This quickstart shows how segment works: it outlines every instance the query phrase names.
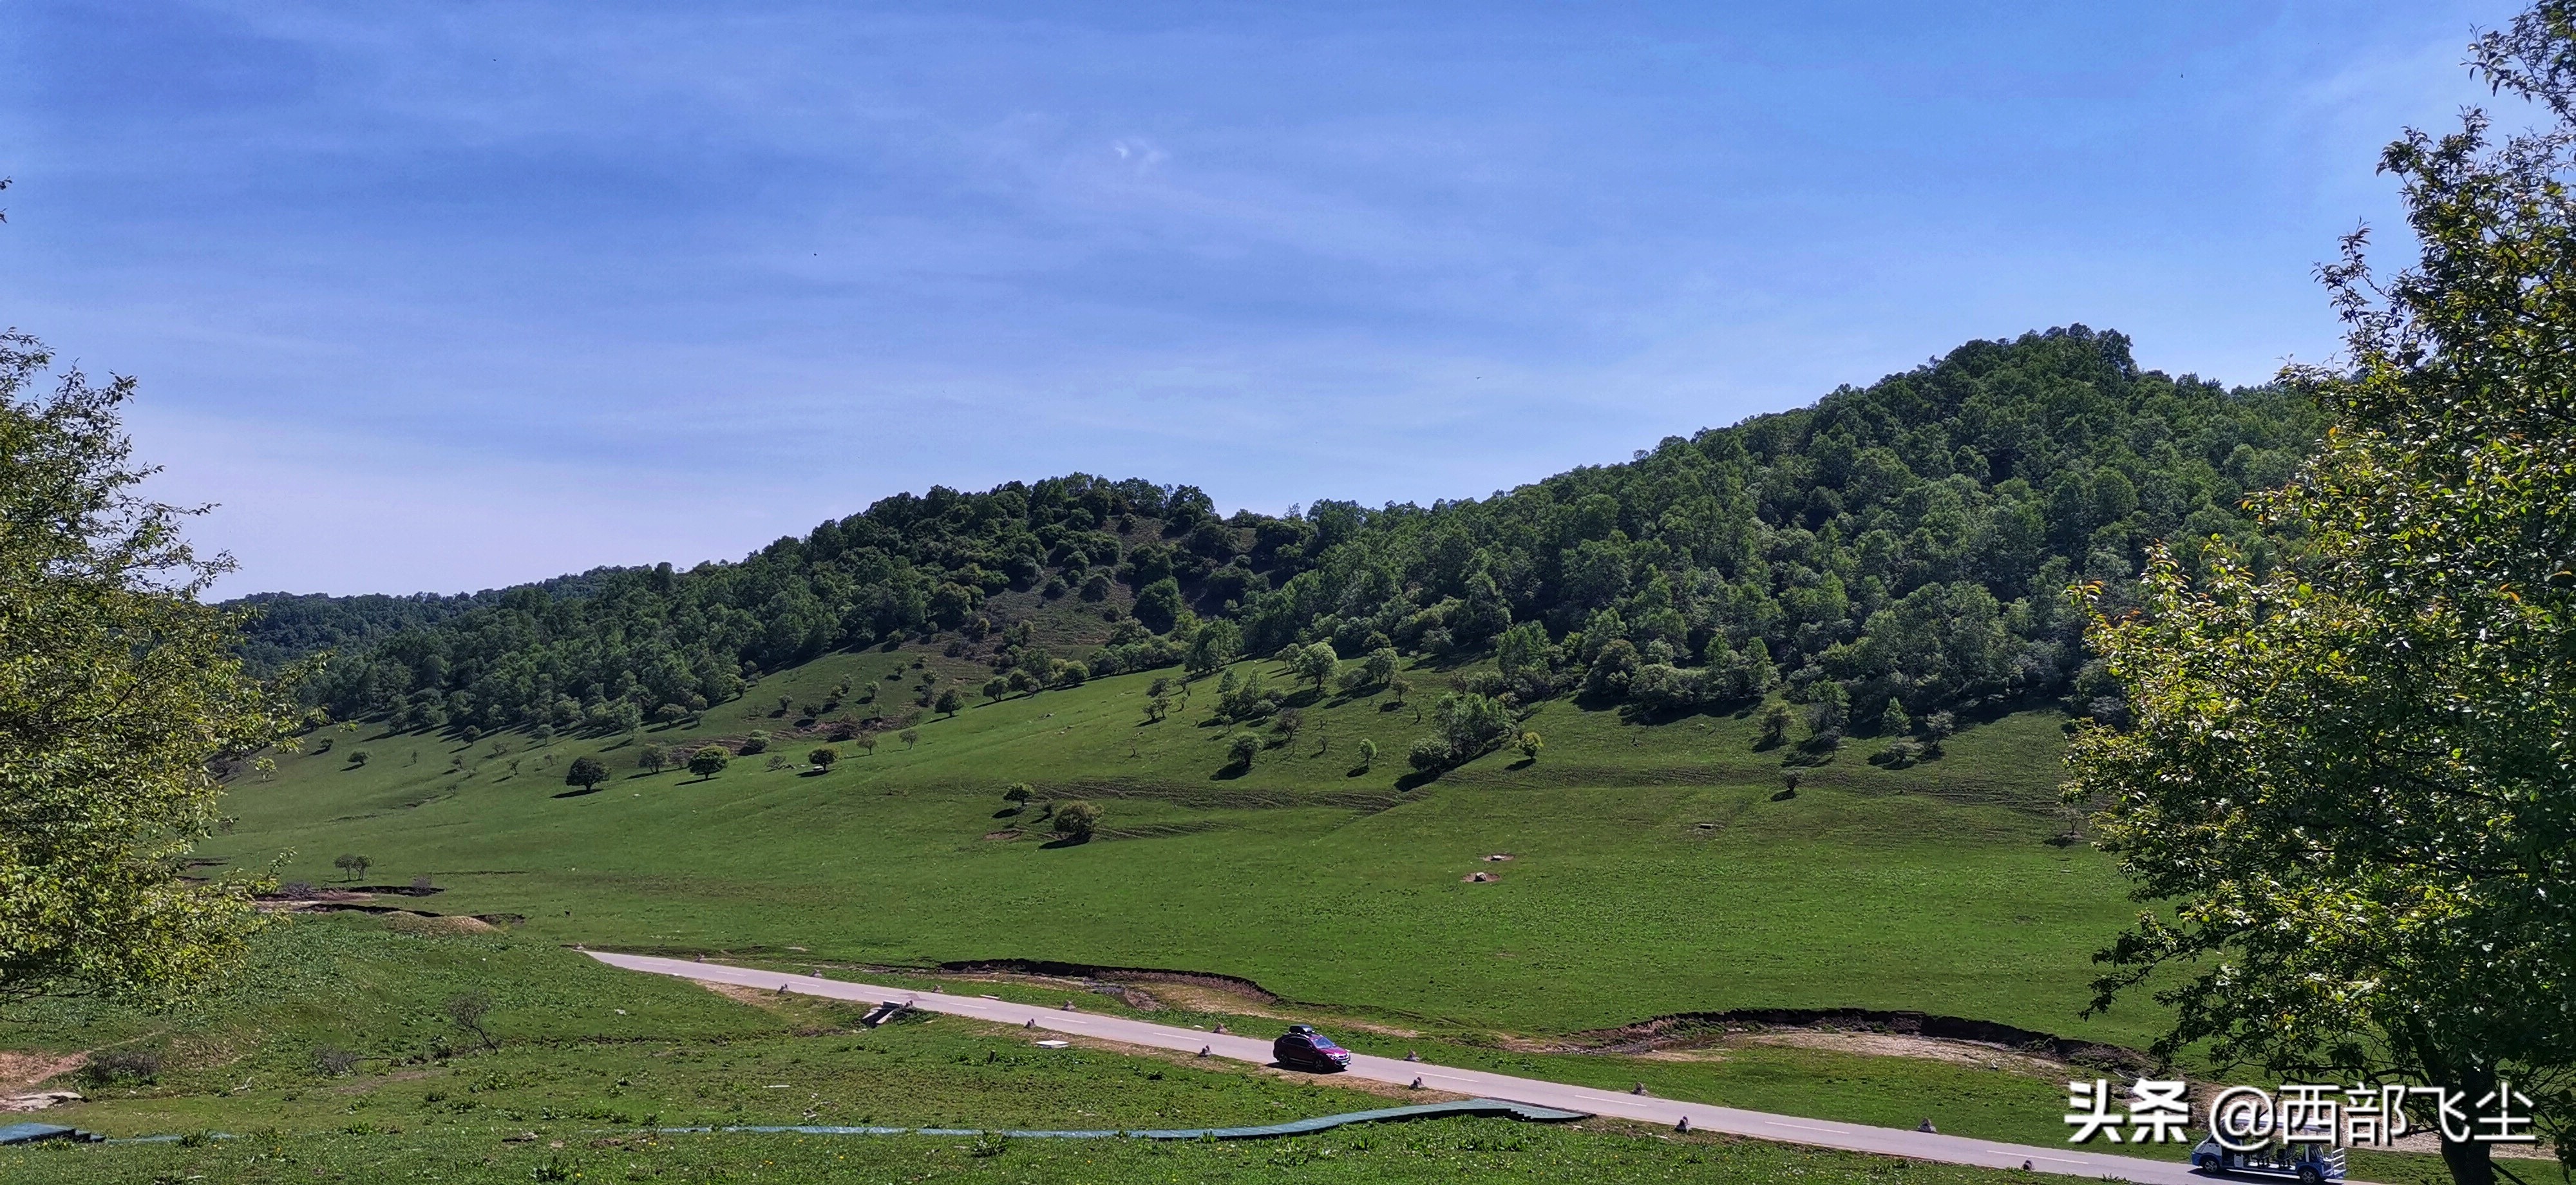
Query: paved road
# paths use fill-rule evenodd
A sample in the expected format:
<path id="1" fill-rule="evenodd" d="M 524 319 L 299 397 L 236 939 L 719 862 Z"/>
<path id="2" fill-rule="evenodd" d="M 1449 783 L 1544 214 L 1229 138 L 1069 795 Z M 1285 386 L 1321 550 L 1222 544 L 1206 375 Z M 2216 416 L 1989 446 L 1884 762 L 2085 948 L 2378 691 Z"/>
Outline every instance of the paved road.
<path id="1" fill-rule="evenodd" d="M 1993 1168 L 2016 1168 L 2097 1178 L 2114 1177 L 2149 1185 L 2205 1185 L 2211 1179 L 2180 1164 L 2089 1152 L 2066 1147 L 2041 1147 L 1778 1115 L 1587 1088 L 1534 1079 L 1355 1054 L 1349 1075 L 1403 1086 L 1419 1078 L 1427 1089 L 1522 1102 L 1670 1126 L 1687 1118 L 1692 1129 L 1822 1147 Z M 908 1001 L 925 1010 L 1050 1031 L 1191 1053 L 1205 1047 L 1217 1056 L 1263 1064 L 1272 1061 L 1268 1039 L 1218 1034 L 1112 1016 L 682 960 L 593 951 L 591 957 L 620 968 L 711 982 L 864 1002 Z"/>

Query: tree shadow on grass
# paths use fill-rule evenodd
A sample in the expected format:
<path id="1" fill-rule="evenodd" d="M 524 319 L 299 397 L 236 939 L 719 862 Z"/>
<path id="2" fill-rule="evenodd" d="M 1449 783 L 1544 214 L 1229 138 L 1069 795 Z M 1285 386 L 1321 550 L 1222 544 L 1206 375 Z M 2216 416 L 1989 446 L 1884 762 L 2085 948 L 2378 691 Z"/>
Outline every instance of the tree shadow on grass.
<path id="1" fill-rule="evenodd" d="M 576 787 L 550 796 L 556 799 L 564 799 L 581 797 L 599 792 L 596 787 L 586 788 Z"/>
<path id="2" fill-rule="evenodd" d="M 1232 780 L 1240 778 L 1249 773 L 1251 768 L 1248 764 L 1236 763 L 1229 763 L 1211 774 L 1208 780 Z"/>
<path id="3" fill-rule="evenodd" d="M 1396 789 L 1401 792 L 1409 792 L 1435 781 L 1443 770 L 1427 770 L 1407 773 L 1397 778 L 1394 784 Z"/>
<path id="4" fill-rule="evenodd" d="M 1535 758 L 1525 757 L 1511 763 L 1504 768 L 1509 771 L 1515 771 L 1524 770 L 1535 765 Z"/>
<path id="5" fill-rule="evenodd" d="M 1092 837 L 1088 836 L 1063 836 L 1040 845 L 1041 850 L 1051 850 L 1079 846 L 1090 841 Z"/>

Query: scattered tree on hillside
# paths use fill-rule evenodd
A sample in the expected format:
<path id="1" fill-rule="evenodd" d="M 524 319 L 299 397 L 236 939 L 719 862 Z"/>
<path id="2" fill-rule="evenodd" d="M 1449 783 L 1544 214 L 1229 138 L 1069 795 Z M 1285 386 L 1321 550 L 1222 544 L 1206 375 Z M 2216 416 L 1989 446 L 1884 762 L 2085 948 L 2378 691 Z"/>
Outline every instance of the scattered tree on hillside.
<path id="1" fill-rule="evenodd" d="M 1497 640 L 1495 651 L 1497 667 L 1507 678 L 1525 670 L 1546 665 L 1549 642 L 1545 628 L 1537 622 L 1523 622 L 1506 629 Z"/>
<path id="2" fill-rule="evenodd" d="M 1007 678 L 997 675 L 983 683 L 981 690 L 990 702 L 997 702 L 1011 693 L 1011 687 Z"/>
<path id="3" fill-rule="evenodd" d="M 353 750 L 348 757 L 348 764 L 353 768 L 364 767 L 371 758 L 370 752 L 366 750 Z"/>
<path id="4" fill-rule="evenodd" d="M 1055 673 L 1055 682 L 1059 687 L 1078 687 L 1090 678 L 1090 671 L 1087 664 L 1077 661 L 1068 661 L 1058 664 Z"/>
<path id="5" fill-rule="evenodd" d="M 809 765 L 818 771 L 828 772 L 838 760 L 840 755 L 836 748 L 829 746 L 820 746 L 809 752 L 807 759 Z"/>
<path id="6" fill-rule="evenodd" d="M 1532 731 L 1523 731 L 1515 742 L 1515 747 L 1525 759 L 1534 762 L 1543 748 L 1543 740 L 1539 733 Z"/>
<path id="7" fill-rule="evenodd" d="M 259 921 L 248 880 L 181 880 L 186 855 L 223 819 L 216 767 L 269 769 L 268 759 L 248 757 L 273 744 L 290 749 L 298 714 L 279 690 L 245 673 L 237 613 L 202 604 L 201 595 L 231 562 L 197 557 L 179 532 L 186 510 L 146 500 L 136 490 L 152 469 L 134 463 L 118 414 L 135 385 L 123 377 L 97 387 L 78 371 L 61 373 L 49 395 L 30 392 L 52 361 L 40 343 L 13 330 L 0 336 L 0 643 L 0 885 L 0 1007 L 43 996 L 98 995 L 149 1006 L 191 997 L 232 966 Z M 281 684 L 305 676 L 300 666 L 280 673 Z"/>
<path id="8" fill-rule="evenodd" d="M 2576 193 L 2576 2 L 2547 0 L 2473 46 L 2474 65 L 2499 91 L 2539 101 L 2546 124 L 2495 144 L 2480 112 L 2440 140 L 2414 131 L 2385 150 L 2382 168 L 2400 178 L 2420 261 L 2393 277 L 2368 270 L 2359 233 L 2325 275 L 2347 324 L 2347 369 L 2293 371 L 2334 419 L 2321 453 L 2285 487 L 2257 503 L 2265 518 L 2303 545 L 2273 562 L 2213 543 L 2195 561 L 2158 547 L 2137 613 L 2105 586 L 2086 586 L 2094 641 L 2125 692 L 2123 725 L 2083 728 L 2070 754 L 2069 803 L 2095 806 L 2095 843 L 2116 856 L 2148 911 L 2104 953 L 2094 1010 L 2143 989 L 2173 1018 L 2156 1050 L 2206 1049 L 2220 1064 L 2251 1064 L 2290 1081 L 2387 1082 L 2459 1089 L 2469 1110 L 2531 1114 L 2565 1165 L 2576 1161 L 2576 899 L 2576 781 L 2568 753 L 2576 712 L 2576 306 Z M 2444 1135 L 2440 1151 L 2459 1185 L 2493 1182 L 2492 1144 Z"/>
<path id="9" fill-rule="evenodd" d="M 757 755 L 766 751 L 772 738 L 771 734 L 765 730 L 753 730 L 741 744 L 739 754 L 745 756 Z"/>
<path id="10" fill-rule="evenodd" d="M 914 728 L 907 728 L 898 733 L 898 739 L 902 740 L 908 751 L 918 743 L 920 736 L 918 729 Z"/>
<path id="11" fill-rule="evenodd" d="M 686 766 L 692 772 L 698 774 L 701 780 L 710 779 L 727 767 L 732 756 L 726 749 L 716 745 L 709 745 L 696 750 L 690 757 Z"/>
<path id="12" fill-rule="evenodd" d="M 1034 798 L 1034 788 L 1026 783 L 1013 783 L 1001 794 L 1005 801 L 1015 806 L 1024 806 Z"/>
<path id="13" fill-rule="evenodd" d="M 1398 674 L 1390 677 L 1386 684 L 1392 702 L 1399 705 L 1404 704 L 1414 689 L 1413 681 L 1409 677 Z"/>
<path id="14" fill-rule="evenodd" d="M 1759 737 L 1756 748 L 1773 748 L 1785 743 L 1793 715 L 1789 707 L 1783 704 L 1774 703 L 1765 708 L 1759 718 Z"/>
<path id="15" fill-rule="evenodd" d="M 1023 694 L 1035 692 L 1040 686 L 1040 681 L 1025 668 L 1020 668 L 1010 671 L 1005 681 L 1010 691 Z"/>
<path id="16" fill-rule="evenodd" d="M 658 744 L 648 743 L 640 747 L 637 757 L 638 768 L 649 774 L 659 772 L 671 763 L 671 755 L 669 750 Z"/>
<path id="17" fill-rule="evenodd" d="M 1263 742 L 1257 734 L 1249 732 L 1237 732 L 1229 742 L 1228 754 L 1232 765 L 1249 768 L 1263 747 Z"/>
<path id="18" fill-rule="evenodd" d="M 372 863 L 371 859 L 363 855 L 345 854 L 334 858 L 333 864 L 343 875 L 344 882 L 351 881 L 363 876 Z"/>
<path id="19" fill-rule="evenodd" d="M 1296 676 L 1310 681 L 1319 692 L 1331 678 L 1338 666 L 1338 656 L 1330 643 L 1318 642 L 1293 650 L 1286 658 L 1287 664 Z"/>
<path id="20" fill-rule="evenodd" d="M 1189 610 L 1175 578 L 1166 576 L 1147 585 L 1138 592 L 1133 612 L 1136 618 L 1159 633 L 1170 632 Z"/>
<path id="21" fill-rule="evenodd" d="M 484 1024 L 493 1005 L 489 994 L 478 990 L 450 996 L 444 1006 L 445 1015 L 458 1027 L 472 1033 L 488 1048 L 497 1045 Z"/>
<path id="22" fill-rule="evenodd" d="M 1100 809 L 1088 801 L 1072 800 L 1057 806 L 1053 813 L 1052 828 L 1055 833 L 1077 842 L 1087 841 L 1094 835 L 1101 815 Z"/>
<path id="23" fill-rule="evenodd" d="M 871 756 L 878 744 L 878 734 L 871 732 L 861 732 L 854 739 L 854 743 L 860 746 L 865 753 Z"/>
<path id="24" fill-rule="evenodd" d="M 1185 673 L 1188 678 L 1195 679 L 1227 665 L 1242 653 L 1242 636 L 1240 627 L 1231 621 L 1219 619 L 1204 623 L 1193 637 L 1185 658 Z"/>
<path id="25" fill-rule="evenodd" d="M 579 786 L 589 792 L 608 779 L 608 765 L 601 765 L 597 757 L 584 756 L 572 758 L 572 764 L 564 772 L 564 786 Z"/>
<path id="26" fill-rule="evenodd" d="M 1147 699 L 1146 709 L 1149 722 L 1159 723 L 1169 712 L 1173 705 L 1170 695 L 1157 691 Z"/>
<path id="27" fill-rule="evenodd" d="M 953 718 L 966 705 L 956 689 L 950 687 L 940 693 L 933 708 L 945 717 Z"/>
<path id="28" fill-rule="evenodd" d="M 1358 768 L 1364 770 L 1371 768 L 1378 754 L 1378 747 L 1372 739 L 1363 738 L 1358 742 L 1357 751 L 1359 759 Z"/>

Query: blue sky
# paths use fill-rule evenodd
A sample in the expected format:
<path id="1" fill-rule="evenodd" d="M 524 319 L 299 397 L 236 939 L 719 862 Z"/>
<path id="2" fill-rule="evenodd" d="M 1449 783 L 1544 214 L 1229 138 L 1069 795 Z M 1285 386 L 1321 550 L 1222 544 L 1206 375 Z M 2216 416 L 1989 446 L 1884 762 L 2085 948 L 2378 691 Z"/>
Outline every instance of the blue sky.
<path id="1" fill-rule="evenodd" d="M 729 558 L 895 491 L 1083 471 L 1202 485 L 1223 508 L 1475 496 L 1898 371 L 1967 340 L 2077 322 L 2129 332 L 2145 365 L 2247 383 L 2335 351 L 2335 325 L 2311 270 L 2355 224 L 2397 229 L 2376 150 L 2405 124 L 2441 127 L 2484 92 L 2457 66 L 2473 29 L 2510 19 L 2510 3 L 1956 4 L 915 6 L 754 4 L 18 3 L 0 28 L 1 319 L 48 338 L 65 358 L 144 381 L 132 426 L 167 498 L 223 504 L 196 532 L 243 562 L 221 591 L 455 591 L 607 564 Z"/>

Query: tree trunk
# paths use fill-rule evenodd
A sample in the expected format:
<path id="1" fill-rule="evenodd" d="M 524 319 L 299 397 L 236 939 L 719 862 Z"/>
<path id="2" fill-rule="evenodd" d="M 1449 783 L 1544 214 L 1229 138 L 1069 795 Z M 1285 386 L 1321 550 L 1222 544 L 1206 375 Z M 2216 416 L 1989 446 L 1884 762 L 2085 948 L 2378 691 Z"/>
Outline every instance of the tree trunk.
<path id="1" fill-rule="evenodd" d="M 2441 1147 L 2441 1153 L 2456 1185 L 2495 1185 L 2496 1173 L 2490 1156 L 2491 1145 L 2484 1142 L 2455 1142 L 2445 1139 Z"/>

